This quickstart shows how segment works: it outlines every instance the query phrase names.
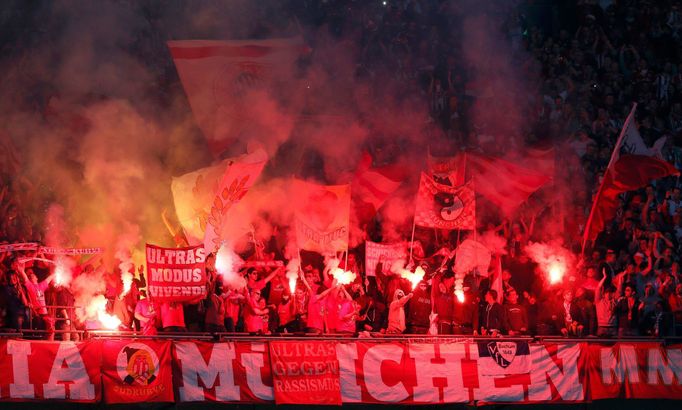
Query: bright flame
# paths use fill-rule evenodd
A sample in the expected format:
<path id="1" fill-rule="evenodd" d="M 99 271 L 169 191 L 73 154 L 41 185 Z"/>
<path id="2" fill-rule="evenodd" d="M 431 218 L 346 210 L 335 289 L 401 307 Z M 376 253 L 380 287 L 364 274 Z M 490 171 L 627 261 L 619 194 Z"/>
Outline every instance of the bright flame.
<path id="1" fill-rule="evenodd" d="M 54 281 L 56 286 L 67 286 L 71 281 L 72 277 L 72 273 L 71 269 L 69 265 L 69 260 L 62 257 L 58 257 L 55 262 L 55 268 L 54 272 L 55 276 Z"/>
<path id="2" fill-rule="evenodd" d="M 103 328 L 110 330 L 117 330 L 121 323 L 121 320 L 116 316 L 106 313 L 106 309 L 107 299 L 102 295 L 98 295 L 92 299 L 90 303 L 86 308 L 86 316 L 92 318 L 97 318 Z"/>
<path id="3" fill-rule="evenodd" d="M 409 281 L 412 285 L 412 290 L 414 290 L 420 281 L 422 281 L 425 275 L 425 272 L 421 266 L 419 266 L 415 269 L 415 273 L 405 269 L 401 270 L 401 276 Z"/>
<path id="4" fill-rule="evenodd" d="M 128 271 L 124 271 L 121 273 L 121 277 L 123 285 L 123 289 L 121 295 L 122 296 L 126 295 L 130 290 L 132 285 L 133 279 L 133 274 Z"/>
<path id="5" fill-rule="evenodd" d="M 335 278 L 338 284 L 343 285 L 347 285 L 353 282 L 356 278 L 356 274 L 353 272 L 344 270 L 339 268 L 335 268 L 330 271 L 331 275 Z"/>
<path id="6" fill-rule="evenodd" d="M 288 280 L 290 292 L 293 295 L 296 289 L 298 274 L 299 269 L 300 265 L 300 262 L 298 258 L 293 258 L 288 262 L 286 269 L 286 276 Z"/>
<path id="7" fill-rule="evenodd" d="M 221 276 L 224 285 L 235 290 L 240 290 L 246 287 L 246 279 L 237 272 L 239 270 L 243 263 L 240 257 L 224 242 L 216 255 L 215 262 L 215 269 Z"/>
<path id="8" fill-rule="evenodd" d="M 222 275 L 227 275 L 232 274 L 236 271 L 235 266 L 235 259 L 233 255 L 234 252 L 230 249 L 227 245 L 223 244 L 216 255 L 215 262 L 215 267 L 218 273 Z"/>
<path id="9" fill-rule="evenodd" d="M 465 300 L 465 296 L 463 291 L 459 289 L 458 289 L 456 290 L 455 291 L 455 295 L 459 303 L 463 303 Z"/>
<path id="10" fill-rule="evenodd" d="M 564 275 L 565 271 L 565 266 L 557 261 L 549 264 L 548 271 L 550 284 L 555 284 L 561 281 Z"/>

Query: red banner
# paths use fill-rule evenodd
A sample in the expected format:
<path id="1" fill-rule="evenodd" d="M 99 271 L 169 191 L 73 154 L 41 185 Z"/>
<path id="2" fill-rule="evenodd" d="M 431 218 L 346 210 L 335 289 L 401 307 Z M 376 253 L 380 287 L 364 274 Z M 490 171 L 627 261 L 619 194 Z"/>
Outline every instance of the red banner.
<path id="1" fill-rule="evenodd" d="M 113 340 L 103 342 L 103 352 L 102 375 L 105 394 L 104 398 L 106 403 L 165 402 L 174 402 L 174 396 L 172 386 L 171 353 L 171 341 L 145 341 Z"/>
<path id="2" fill-rule="evenodd" d="M 177 393 L 176 397 L 178 402 L 194 402 L 203 401 L 226 402 L 248 402 L 253 403 L 270 402 L 274 400 L 269 354 L 267 344 L 258 342 L 220 343 L 194 342 L 174 342 L 174 377 Z"/>
<path id="3" fill-rule="evenodd" d="M 592 399 L 600 399 L 616 397 L 639 399 L 659 398 L 676 399 L 682 399 L 682 346 L 678 345 L 665 347 L 655 343 L 617 343 L 611 346 L 591 345 L 586 346 L 588 358 L 586 365 L 590 387 L 590 395 Z"/>
<path id="4" fill-rule="evenodd" d="M 314 341 L 275 341 L 269 343 L 275 398 L 276 404 L 296 404 L 337 405 L 342 405 L 339 375 L 339 363 L 336 352 L 336 343 L 329 341 Z"/>
<path id="5" fill-rule="evenodd" d="M 205 252 L 203 246 L 199 246 L 180 248 L 164 248 L 153 245 L 147 244 L 146 249 L 148 288 L 148 293 L 155 302 L 167 302 L 196 301 L 206 297 Z"/>
<path id="6" fill-rule="evenodd" d="M 101 342 L 93 341 L 80 343 L 68 342 L 54 342 L 7 340 L 0 340 L 0 401 L 58 400 L 74 402 L 95 403 L 101 400 L 100 366 L 101 360 Z"/>
<path id="7" fill-rule="evenodd" d="M 320 404 L 365 403 L 370 404 L 517 403 L 582 402 L 607 398 L 636 399 L 682 399 L 682 350 L 679 345 L 666 347 L 655 343 L 618 343 L 608 346 L 584 343 L 536 343 L 514 342 L 503 339 L 475 343 L 460 340 L 425 339 L 409 341 L 355 340 L 339 342 L 317 340 L 256 342 L 134 341 L 41 342 L 0 340 L 0 401 L 56 400 L 93 403 L 101 400 L 103 383 L 106 403 L 175 401 L 180 402 L 271 403 L 303 403 Z M 170 356 L 174 362 L 170 373 Z"/>

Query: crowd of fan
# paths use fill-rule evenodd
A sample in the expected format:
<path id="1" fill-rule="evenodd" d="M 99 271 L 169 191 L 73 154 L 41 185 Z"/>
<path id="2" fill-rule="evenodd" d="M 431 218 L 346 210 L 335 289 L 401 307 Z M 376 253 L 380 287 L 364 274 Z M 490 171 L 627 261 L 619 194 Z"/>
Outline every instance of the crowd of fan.
<path id="1" fill-rule="evenodd" d="M 441 262 L 456 240 L 427 235 L 413 251 L 413 264 L 422 264 L 428 274 L 415 288 L 380 264 L 376 272 L 364 272 L 362 245 L 351 251 L 345 268 L 358 274 L 352 285 L 338 286 L 325 270 L 321 258 L 304 258 L 300 281 L 292 294 L 283 269 L 245 269 L 247 287 L 238 291 L 222 285 L 209 260 L 209 297 L 197 304 L 154 304 L 144 297 L 144 275 L 124 297 L 115 289 L 108 293 L 110 311 L 120 317 L 125 328 L 152 333 L 156 330 L 233 331 L 264 334 L 283 332 L 386 333 L 520 335 L 548 334 L 574 336 L 671 335 L 682 322 L 682 279 L 678 257 L 682 243 L 682 197 L 678 178 L 668 178 L 637 192 L 622 195 L 615 221 L 599 235 L 592 249 L 567 276 L 563 286 L 547 287 L 545 274 L 522 250 L 529 240 L 549 240 L 547 232 L 509 221 L 504 224 L 508 252 L 502 261 L 503 294 L 498 295 L 485 278 L 473 275 L 466 277 L 464 302 L 456 300 L 451 264 Z M 540 68 L 542 86 L 528 92 L 523 103 L 525 129 L 521 137 L 531 141 L 542 136 L 571 154 L 559 158 L 557 181 L 577 189 L 564 205 L 562 236 L 567 247 L 578 245 L 592 198 L 610 158 L 618 134 L 633 102 L 638 102 L 637 118 L 641 135 L 649 146 L 661 137 L 667 137 L 661 155 L 682 169 L 682 151 L 679 137 L 682 126 L 682 39 L 682 12 L 675 1 L 582 1 L 564 15 L 556 27 L 540 27 L 521 12 L 527 2 L 490 2 L 491 17 L 507 39 L 514 61 L 521 63 L 531 58 Z M 360 30 L 362 49 L 357 75 L 411 86 L 429 108 L 432 121 L 450 137 L 470 149 L 482 149 L 503 155 L 493 124 L 477 123 L 472 111 L 481 98 L 467 93 L 469 68 L 459 56 L 462 48 L 461 17 L 449 2 L 412 0 L 381 5 L 369 2 L 302 2 L 299 16 L 303 24 L 327 24 L 338 33 Z M 0 254 L 2 272 L 4 327 L 27 328 L 30 313 L 32 325 L 54 330 L 54 318 L 61 329 L 86 329 L 68 309 L 46 309 L 47 305 L 72 306 L 75 301 L 68 288 L 51 286 L 48 265 L 20 266 L 17 254 Z M 31 223 L 22 215 L 20 198 L 26 195 L 15 152 L 9 145 L 1 162 L 0 237 L 10 243 L 35 238 Z M 99 269 L 89 265 L 79 269 Z"/>

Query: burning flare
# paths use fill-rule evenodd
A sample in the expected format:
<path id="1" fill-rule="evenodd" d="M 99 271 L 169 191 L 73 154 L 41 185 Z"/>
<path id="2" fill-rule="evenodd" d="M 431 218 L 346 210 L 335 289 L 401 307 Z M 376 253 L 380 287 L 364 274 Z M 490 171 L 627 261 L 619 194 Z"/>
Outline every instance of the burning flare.
<path id="1" fill-rule="evenodd" d="M 72 277 L 72 273 L 70 265 L 67 258 L 60 257 L 56 259 L 55 264 L 56 264 L 54 272 L 55 276 L 54 281 L 56 286 L 68 286 L 71 281 Z"/>
<path id="2" fill-rule="evenodd" d="M 246 280 L 238 272 L 243 262 L 239 256 L 224 242 L 216 255 L 215 262 L 215 269 L 222 277 L 224 285 L 236 290 L 240 290 L 246 287 Z"/>
<path id="3" fill-rule="evenodd" d="M 456 289 L 454 292 L 457 299 L 459 303 L 464 303 L 465 299 L 465 296 L 463 290 L 459 289 Z"/>
<path id="4" fill-rule="evenodd" d="M 422 281 L 425 275 L 425 271 L 421 266 L 417 266 L 414 272 L 412 272 L 406 269 L 402 269 L 400 273 L 401 277 L 406 279 L 411 282 L 413 291 L 421 280 Z"/>
<path id="5" fill-rule="evenodd" d="M 86 309 L 86 316 L 89 318 L 96 318 L 100 323 L 103 328 L 110 330 L 117 330 L 121 323 L 121 320 L 117 316 L 106 313 L 106 309 L 107 299 L 102 295 L 98 295 L 92 299 Z"/>
<path id="6" fill-rule="evenodd" d="M 352 283 L 356 279 L 356 275 L 354 272 L 348 271 L 339 268 L 335 268 L 330 271 L 330 273 L 336 280 L 338 284 L 343 285 L 347 285 Z"/>
<path id="7" fill-rule="evenodd" d="M 286 269 L 286 276 L 288 280 L 290 292 L 293 295 L 296 289 L 296 287 L 300 265 L 300 260 L 296 258 L 289 260 Z"/>
<path id="8" fill-rule="evenodd" d="M 554 284 L 558 283 L 562 280 L 566 270 L 564 265 L 557 260 L 556 262 L 550 263 L 548 268 L 549 280 L 550 284 Z"/>

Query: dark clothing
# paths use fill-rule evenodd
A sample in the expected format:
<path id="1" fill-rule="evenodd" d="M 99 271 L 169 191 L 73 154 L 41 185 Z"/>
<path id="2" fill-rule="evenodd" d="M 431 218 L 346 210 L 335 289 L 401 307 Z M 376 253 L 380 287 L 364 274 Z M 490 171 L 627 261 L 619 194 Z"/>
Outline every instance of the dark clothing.
<path id="1" fill-rule="evenodd" d="M 501 331 L 503 328 L 504 310 L 501 304 L 495 302 L 491 305 L 486 304 L 481 311 L 480 319 L 480 323 L 481 327 L 485 328 L 489 332 L 495 330 Z"/>
<path id="2" fill-rule="evenodd" d="M 637 333 L 640 322 L 640 313 L 639 306 L 640 302 L 638 298 L 633 299 L 632 305 L 631 306 L 627 298 L 623 297 L 618 300 L 616 307 L 616 311 L 618 318 L 618 326 L 619 332 L 624 331 L 627 333 L 632 332 Z"/>
<path id="3" fill-rule="evenodd" d="M 479 324 L 478 303 L 473 299 L 473 295 L 466 295 L 463 303 L 455 302 L 454 309 L 454 318 L 453 322 L 455 323 L 453 331 L 454 334 L 471 334 L 474 330 L 478 330 Z"/>
<path id="4" fill-rule="evenodd" d="M 580 312 L 580 324 L 584 325 L 583 334 L 586 335 L 597 335 L 597 324 L 596 307 L 589 299 L 580 297 L 582 298 L 577 299 L 574 303 Z"/>
<path id="5" fill-rule="evenodd" d="M 430 292 L 422 290 L 418 288 L 414 292 L 413 298 L 409 301 L 407 306 L 408 310 L 407 319 L 407 323 L 408 327 L 424 327 L 428 328 L 430 324 L 429 317 L 432 309 L 431 302 Z"/>
<path id="6" fill-rule="evenodd" d="M 504 304 L 504 318 L 503 331 L 508 334 L 510 330 L 516 333 L 528 333 L 528 317 L 526 309 L 523 305 L 517 304 Z"/>

